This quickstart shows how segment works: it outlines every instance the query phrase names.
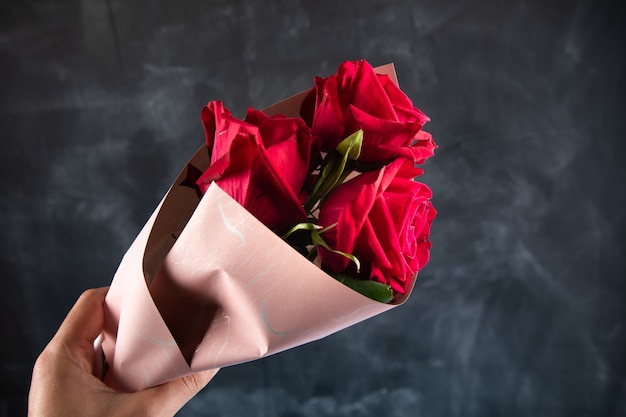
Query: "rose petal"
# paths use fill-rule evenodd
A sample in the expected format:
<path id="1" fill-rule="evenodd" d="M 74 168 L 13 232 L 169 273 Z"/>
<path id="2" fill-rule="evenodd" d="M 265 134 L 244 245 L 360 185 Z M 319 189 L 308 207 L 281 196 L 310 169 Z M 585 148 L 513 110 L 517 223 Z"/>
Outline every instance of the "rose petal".
<path id="1" fill-rule="evenodd" d="M 337 227 L 328 232 L 327 242 L 331 247 L 355 255 L 362 262 L 364 273 L 368 274 L 370 279 L 390 285 L 396 293 L 405 293 L 417 272 L 428 262 L 430 246 L 428 239 L 431 224 L 436 214 L 430 201 L 432 193 L 428 187 L 412 179 L 413 161 L 403 158 L 399 158 L 379 170 L 364 173 L 338 187 L 321 206 L 320 215 L 320 226 L 327 226 L 337 221 Z M 349 261 L 345 258 L 331 253 L 320 248 L 319 252 L 324 266 L 336 272 L 342 272 L 349 267 Z"/>
<path id="2" fill-rule="evenodd" d="M 258 110 L 249 109 L 245 120 L 257 126 L 264 146 L 267 150 L 269 156 L 276 168 L 293 190 L 301 190 L 310 171 L 311 161 L 320 151 L 320 139 L 312 136 L 310 130 L 301 119 L 284 117 L 279 115 L 270 117 Z"/>
<path id="3" fill-rule="evenodd" d="M 231 112 L 223 106 L 222 101 L 212 101 L 205 106 L 201 113 L 201 118 L 205 131 L 207 147 L 211 153 L 211 164 L 221 158 L 229 151 L 231 143 L 235 138 L 241 135 L 250 135 L 258 138 L 258 128 L 242 121 L 232 116 Z"/>
<path id="4" fill-rule="evenodd" d="M 298 197 L 284 180 L 265 150 L 259 149 L 255 140 L 249 136 L 239 136 L 232 143 L 229 155 L 236 155 L 236 158 L 230 158 L 226 169 L 222 162 L 226 161 L 226 157 L 209 167 L 198 182 L 214 180 L 222 189 L 237 201 L 259 220 L 272 230 L 282 230 L 292 224 L 306 219 L 306 215 Z"/>
<path id="5" fill-rule="evenodd" d="M 336 77 L 332 77 L 325 79 L 317 77 L 315 80 L 316 98 L 316 103 L 315 110 L 311 126 L 313 134 L 321 138 L 324 150 L 333 150 L 343 138 L 344 128 L 344 111 L 341 106 L 336 81 Z"/>
<path id="6" fill-rule="evenodd" d="M 372 117 L 397 121 L 398 117 L 394 109 L 393 104 L 383 86 L 378 75 L 370 64 L 365 61 L 343 63 L 338 72 L 345 79 L 344 88 L 350 92 L 343 97 L 347 101 L 343 103 L 343 109 L 351 105 L 358 108 L 362 111 L 371 115 Z"/>
<path id="7" fill-rule="evenodd" d="M 302 196 L 307 194 L 303 187 L 311 168 L 311 161 L 319 151 L 319 139 L 312 136 L 310 130 L 301 119 L 278 116 L 270 117 L 259 111 L 249 108 L 246 120 L 235 119 L 229 110 L 225 108 L 221 102 L 211 102 L 203 110 L 201 116 L 205 129 L 208 147 L 211 157 L 211 165 L 198 179 L 196 183 L 201 192 L 205 192 L 211 182 L 216 181 L 219 186 L 268 227 L 273 230 L 278 231 L 307 218 L 301 203 Z"/>
<path id="8" fill-rule="evenodd" d="M 400 122 L 376 118 L 351 105 L 346 114 L 346 126 L 351 130 L 363 129 L 364 133 L 362 152 L 359 161 L 365 164 L 388 163 L 393 159 L 399 156 L 411 158 L 415 161 L 425 159 L 423 155 L 432 155 L 432 151 L 428 149 L 424 151 L 415 147 L 414 141 L 423 124 L 417 122 Z"/>

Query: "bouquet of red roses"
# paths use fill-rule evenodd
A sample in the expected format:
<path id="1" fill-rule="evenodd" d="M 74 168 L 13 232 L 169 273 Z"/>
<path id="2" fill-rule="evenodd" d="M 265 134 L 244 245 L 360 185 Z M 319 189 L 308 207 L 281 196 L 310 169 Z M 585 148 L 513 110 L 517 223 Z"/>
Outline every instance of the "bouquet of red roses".
<path id="1" fill-rule="evenodd" d="M 392 64 L 375 69 L 365 61 L 342 63 L 335 75 L 315 78 L 313 88 L 262 111 L 249 109 L 244 120 L 236 119 L 220 101 L 210 102 L 201 113 L 207 141 L 185 167 L 122 260 L 108 293 L 102 345 L 107 368 L 104 381 L 123 391 L 135 391 L 198 371 L 236 364 L 276 353 L 323 337 L 405 302 L 419 272 L 429 260 L 429 228 L 436 214 L 428 187 L 414 180 L 423 171 L 417 166 L 433 155 L 436 146 L 429 134 L 421 130 L 428 119 L 398 87 Z"/>

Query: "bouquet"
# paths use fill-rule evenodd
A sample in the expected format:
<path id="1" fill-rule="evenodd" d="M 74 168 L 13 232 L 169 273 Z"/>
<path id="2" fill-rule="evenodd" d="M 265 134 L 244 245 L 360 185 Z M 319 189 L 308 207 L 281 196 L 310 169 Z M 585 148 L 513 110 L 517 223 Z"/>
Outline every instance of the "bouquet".
<path id="1" fill-rule="evenodd" d="M 249 109 L 243 120 L 238 119 L 219 101 L 210 102 L 200 113 L 207 141 L 188 162 L 123 258 L 113 280 L 105 304 L 105 325 L 101 340 L 105 362 L 104 381 L 122 391 L 138 391 L 197 371 L 220 368 L 260 358 L 318 339 L 402 304 L 409 296 L 418 272 L 428 263 L 430 226 L 436 214 L 428 187 L 414 180 L 423 171 L 418 166 L 435 153 L 436 145 L 422 127 L 429 120 L 399 88 L 392 64 L 375 69 L 367 61 L 343 62 L 334 76 L 316 77 L 312 88 L 262 111 Z"/>

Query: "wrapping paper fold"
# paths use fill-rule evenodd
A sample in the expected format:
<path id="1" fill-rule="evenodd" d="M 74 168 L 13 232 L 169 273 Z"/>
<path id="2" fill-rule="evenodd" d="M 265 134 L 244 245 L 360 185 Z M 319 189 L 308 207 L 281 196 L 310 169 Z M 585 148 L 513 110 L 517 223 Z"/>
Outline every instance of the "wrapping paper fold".
<path id="1" fill-rule="evenodd" d="M 213 183 L 201 200 L 193 188 L 183 185 L 188 174 L 184 168 L 125 255 L 115 275 L 105 302 L 105 325 L 102 336 L 102 348 L 108 367 L 104 380 L 109 385 L 121 391 L 137 391 L 166 382 L 197 371 L 215 369 L 256 359 L 316 340 L 404 303 L 410 292 L 393 304 L 383 304 L 369 299 L 338 282 L 294 250 Z M 304 92 L 265 110 L 270 114 L 297 115 Z M 206 148 L 202 147 L 188 163 L 204 170 L 210 161 Z M 392 64 L 376 70 L 387 73 L 397 82 Z"/>

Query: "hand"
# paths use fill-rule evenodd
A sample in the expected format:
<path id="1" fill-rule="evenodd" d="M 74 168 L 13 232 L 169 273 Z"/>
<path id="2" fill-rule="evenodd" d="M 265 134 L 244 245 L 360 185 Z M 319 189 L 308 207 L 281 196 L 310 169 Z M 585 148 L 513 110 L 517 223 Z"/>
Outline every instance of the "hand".
<path id="1" fill-rule="evenodd" d="M 171 417 L 190 399 L 204 387 L 218 371 L 212 370 L 190 375 L 137 393 L 119 393 L 110 388 L 94 375 L 94 351 L 93 342 L 102 330 L 104 319 L 103 304 L 108 288 L 90 289 L 82 294 L 60 327 L 58 331 L 36 361 L 33 372 L 28 404 L 28 417 L 43 417 L 62 416 L 67 417 L 134 416 Z"/>

